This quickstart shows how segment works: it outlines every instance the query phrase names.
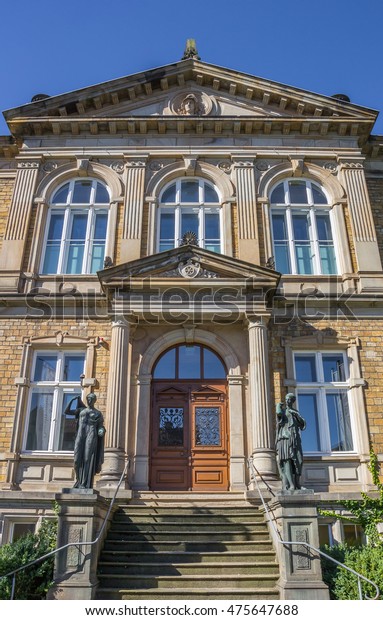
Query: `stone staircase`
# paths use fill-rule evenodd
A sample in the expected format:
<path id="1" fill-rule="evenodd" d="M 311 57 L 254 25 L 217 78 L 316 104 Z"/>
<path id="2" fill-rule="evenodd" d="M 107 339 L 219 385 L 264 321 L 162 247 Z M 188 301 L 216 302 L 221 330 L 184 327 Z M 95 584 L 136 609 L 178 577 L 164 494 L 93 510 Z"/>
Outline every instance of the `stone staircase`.
<path id="1" fill-rule="evenodd" d="M 157 493 L 140 493 L 133 503 L 120 505 L 107 536 L 98 566 L 99 586 L 96 598 L 121 600 L 172 599 L 279 599 L 279 593 L 276 585 L 279 575 L 278 565 L 266 524 L 257 506 L 247 505 L 240 494 L 175 494 Z"/>

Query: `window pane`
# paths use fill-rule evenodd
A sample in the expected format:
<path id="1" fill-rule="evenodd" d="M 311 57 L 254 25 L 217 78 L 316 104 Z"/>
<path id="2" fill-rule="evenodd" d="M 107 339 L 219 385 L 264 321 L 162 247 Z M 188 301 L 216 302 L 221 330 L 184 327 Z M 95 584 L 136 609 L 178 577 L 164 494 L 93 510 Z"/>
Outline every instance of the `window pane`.
<path id="1" fill-rule="evenodd" d="M 64 358 L 62 379 L 63 381 L 80 382 L 80 375 L 83 374 L 84 370 L 85 357 L 77 355 L 65 355 Z"/>
<path id="2" fill-rule="evenodd" d="M 174 203 L 176 200 L 176 184 L 173 184 L 164 191 L 161 198 L 161 202 L 167 202 Z"/>
<path id="3" fill-rule="evenodd" d="M 181 228 L 181 239 L 186 232 L 192 232 L 196 234 L 197 238 L 199 238 L 199 217 L 198 213 L 182 213 Z"/>
<path id="4" fill-rule="evenodd" d="M 320 253 L 321 269 L 323 274 L 328 275 L 337 273 L 337 267 L 336 263 L 335 250 L 332 245 L 320 245 L 319 249 Z"/>
<path id="5" fill-rule="evenodd" d="M 318 523 L 319 537 L 319 545 L 321 546 L 326 544 L 328 545 L 332 543 L 332 540 L 330 536 L 330 528 L 331 528 L 330 524 L 325 523 L 325 524 Z"/>
<path id="6" fill-rule="evenodd" d="M 316 213 L 316 221 L 319 241 L 332 241 L 333 237 L 332 238 L 332 233 L 330 221 L 330 217 L 328 213 L 324 213 L 320 214 Z"/>
<path id="7" fill-rule="evenodd" d="M 310 240 L 309 229 L 310 229 L 309 222 L 309 213 L 300 214 L 294 213 L 292 218 L 293 222 L 294 240 L 299 241 Z"/>
<path id="8" fill-rule="evenodd" d="M 175 220 L 175 216 L 174 212 L 170 213 L 161 213 L 160 220 L 160 237 L 161 245 L 166 241 L 172 241 L 168 245 L 170 246 L 167 249 L 174 247 L 174 236 Z"/>
<path id="9" fill-rule="evenodd" d="M 64 212 L 52 212 L 51 214 L 48 233 L 48 240 L 50 241 L 57 240 L 61 241 L 62 235 L 64 216 Z"/>
<path id="10" fill-rule="evenodd" d="M 77 204 L 90 204 L 90 198 L 92 186 L 92 181 L 76 181 L 74 185 L 74 190 L 73 194 L 72 203 Z"/>
<path id="11" fill-rule="evenodd" d="M 161 407 L 159 413 L 159 428 L 158 445 L 163 446 L 182 446 L 184 441 L 183 433 L 184 423 L 184 413 L 183 408 L 167 407 Z"/>
<path id="12" fill-rule="evenodd" d="M 272 217 L 272 221 L 273 233 L 274 240 L 286 240 L 288 236 L 287 233 L 286 223 L 286 219 L 284 214 L 279 214 L 273 213 Z"/>
<path id="13" fill-rule="evenodd" d="M 53 243 L 51 242 L 46 248 L 45 252 L 44 263 L 41 271 L 45 274 L 56 274 L 58 271 L 58 264 L 61 244 L 57 242 Z"/>
<path id="14" fill-rule="evenodd" d="M 313 200 L 315 204 L 328 204 L 328 202 L 326 197 L 324 193 L 318 188 L 314 185 L 312 184 L 311 189 L 312 187 Z"/>
<path id="15" fill-rule="evenodd" d="M 198 181 L 182 181 L 181 186 L 181 202 L 199 202 L 199 185 Z"/>
<path id="16" fill-rule="evenodd" d="M 55 381 L 56 377 L 57 361 L 57 356 L 53 355 L 38 355 L 36 358 L 36 362 L 34 376 L 33 381 Z"/>
<path id="17" fill-rule="evenodd" d="M 160 359 L 155 367 L 154 376 L 155 379 L 176 379 L 176 349 L 173 348 L 165 353 Z"/>
<path id="18" fill-rule="evenodd" d="M 323 370 L 325 382 L 337 382 L 346 380 L 345 376 L 344 361 L 342 355 L 322 355 Z"/>
<path id="19" fill-rule="evenodd" d="M 300 244 L 296 243 L 295 248 L 297 267 L 297 273 L 302 274 L 312 274 L 313 272 L 311 252 L 311 248 L 310 244 Z"/>
<path id="20" fill-rule="evenodd" d="M 289 185 L 290 203 L 293 204 L 308 204 L 306 184 L 304 181 L 289 181 Z"/>
<path id="21" fill-rule="evenodd" d="M 106 236 L 108 217 L 108 213 L 96 212 L 95 221 L 94 240 L 106 240 Z"/>
<path id="22" fill-rule="evenodd" d="M 351 424 L 346 390 L 338 393 L 331 393 L 326 395 L 330 433 L 331 447 L 331 451 L 346 451 L 353 450 L 353 444 L 351 430 Z"/>
<path id="23" fill-rule="evenodd" d="M 195 445 L 218 446 L 221 444 L 220 429 L 220 409 L 217 407 L 195 407 Z"/>
<path id="24" fill-rule="evenodd" d="M 306 420 L 306 428 L 302 433 L 302 444 L 304 452 L 315 451 L 319 451 L 320 449 L 319 429 L 318 420 L 317 401 L 315 393 L 299 393 L 298 398 L 299 403 L 298 408 L 301 415 Z"/>
<path id="25" fill-rule="evenodd" d="M 74 446 L 74 442 L 76 433 L 76 427 L 77 425 L 75 415 L 69 413 L 69 414 L 64 415 L 64 412 L 71 399 L 77 396 L 81 397 L 81 391 L 76 392 L 64 393 L 63 401 L 62 406 L 62 412 L 60 424 L 60 431 L 58 445 L 58 450 L 63 451 L 69 451 L 73 450 Z"/>
<path id="26" fill-rule="evenodd" d="M 289 254 L 288 243 L 283 243 L 279 242 L 274 244 L 274 248 L 276 269 L 278 271 L 285 274 L 291 274 L 291 268 Z"/>
<path id="27" fill-rule="evenodd" d="M 69 187 L 69 183 L 67 183 L 59 189 L 54 195 L 53 199 L 52 200 L 52 204 L 66 204 L 67 202 Z"/>
<path id="28" fill-rule="evenodd" d="M 284 204 L 285 202 L 284 183 L 280 183 L 272 192 L 270 200 L 271 200 L 271 204 Z"/>
<path id="29" fill-rule="evenodd" d="M 67 266 L 64 273 L 71 274 L 82 274 L 82 268 L 84 252 L 84 244 L 71 243 L 68 251 Z"/>
<path id="30" fill-rule="evenodd" d="M 220 236 L 220 228 L 219 213 L 205 213 L 205 240 L 219 240 Z"/>
<path id="31" fill-rule="evenodd" d="M 203 348 L 203 370 L 205 379 L 216 379 L 220 378 L 225 379 L 227 375 L 227 373 L 221 361 L 216 354 L 208 349 Z"/>
<path id="32" fill-rule="evenodd" d="M 205 183 L 204 188 L 204 202 L 207 203 L 219 203 L 219 198 L 217 192 L 209 185 Z"/>
<path id="33" fill-rule="evenodd" d="M 296 377 L 297 381 L 302 382 L 317 382 L 317 377 L 315 359 L 315 355 L 295 355 L 295 367 Z"/>
<path id="34" fill-rule="evenodd" d="M 71 233 L 70 238 L 73 240 L 85 240 L 86 236 L 87 225 L 88 217 L 88 211 L 85 213 L 74 213 L 72 219 Z"/>
<path id="35" fill-rule="evenodd" d="M 91 274 L 95 274 L 97 271 L 102 270 L 104 266 L 105 244 L 103 243 L 99 244 L 93 243 L 91 260 L 90 271 Z"/>
<path id="36" fill-rule="evenodd" d="M 105 186 L 100 183 L 97 182 L 96 195 L 95 202 L 99 204 L 109 203 L 109 194 Z"/>
<path id="37" fill-rule="evenodd" d="M 201 378 L 201 363 L 200 358 L 201 358 L 199 346 L 179 346 L 179 379 L 188 379 Z"/>
<path id="38" fill-rule="evenodd" d="M 53 402 L 53 389 L 50 391 L 40 391 L 32 394 L 28 431 L 26 446 L 26 450 L 48 450 L 49 446 L 49 440 L 51 425 Z"/>
<path id="39" fill-rule="evenodd" d="M 362 527 L 358 525 L 350 524 L 342 524 L 343 526 L 344 541 L 347 545 L 352 546 L 360 546 L 365 544 L 365 536 Z"/>

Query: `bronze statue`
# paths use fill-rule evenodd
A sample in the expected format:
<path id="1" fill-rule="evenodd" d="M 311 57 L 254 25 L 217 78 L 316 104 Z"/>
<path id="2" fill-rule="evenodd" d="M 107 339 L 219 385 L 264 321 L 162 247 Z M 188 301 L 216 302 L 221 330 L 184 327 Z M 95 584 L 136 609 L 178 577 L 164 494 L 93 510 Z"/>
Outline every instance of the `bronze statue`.
<path id="1" fill-rule="evenodd" d="M 106 430 L 104 426 L 104 420 L 102 414 L 94 406 L 96 399 L 96 395 L 93 392 L 86 397 L 87 406 L 83 403 L 80 397 L 76 397 L 71 400 L 63 413 L 75 415 L 77 420 L 77 429 L 74 446 L 74 466 L 76 477 L 74 488 L 86 489 L 93 488 L 93 482 L 95 474 L 100 472 L 104 457 L 104 438 Z M 70 405 L 77 400 L 77 405 L 76 409 L 72 410 Z"/>
<path id="2" fill-rule="evenodd" d="M 282 483 L 282 489 L 293 491 L 301 488 L 300 482 L 300 478 L 302 471 L 303 459 L 303 455 L 301 439 L 301 431 L 305 429 L 306 425 L 305 421 L 294 407 L 296 397 L 291 393 L 286 394 L 286 404 L 278 402 L 276 411 L 277 417 L 276 442 L 277 459 L 278 467 Z"/>

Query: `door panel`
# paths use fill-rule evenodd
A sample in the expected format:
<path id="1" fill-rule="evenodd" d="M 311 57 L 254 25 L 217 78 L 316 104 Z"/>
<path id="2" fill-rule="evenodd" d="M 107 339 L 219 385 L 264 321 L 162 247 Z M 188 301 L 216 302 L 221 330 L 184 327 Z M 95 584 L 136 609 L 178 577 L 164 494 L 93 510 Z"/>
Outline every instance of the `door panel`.
<path id="1" fill-rule="evenodd" d="M 181 384 L 173 381 L 171 387 L 164 382 L 154 382 L 153 392 L 151 446 L 150 487 L 154 490 L 186 490 L 190 489 L 198 491 L 228 490 L 228 455 L 229 451 L 226 406 L 226 384 L 222 382 L 207 386 L 192 381 Z"/>

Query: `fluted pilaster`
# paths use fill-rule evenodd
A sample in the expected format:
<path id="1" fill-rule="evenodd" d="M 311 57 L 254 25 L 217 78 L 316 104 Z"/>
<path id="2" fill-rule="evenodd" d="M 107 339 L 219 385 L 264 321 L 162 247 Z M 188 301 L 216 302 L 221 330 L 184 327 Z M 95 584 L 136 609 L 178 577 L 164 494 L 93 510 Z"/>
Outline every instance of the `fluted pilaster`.
<path id="1" fill-rule="evenodd" d="M 145 176 L 146 166 L 146 156 L 142 158 L 127 158 L 125 179 L 126 183 L 125 204 L 122 243 L 121 251 L 123 255 L 122 261 L 132 260 L 140 257 L 142 226 L 144 203 Z"/>
<path id="2" fill-rule="evenodd" d="M 275 454 L 272 437 L 272 429 L 271 422 L 272 418 L 267 335 L 267 327 L 261 320 L 249 319 L 248 324 L 250 362 L 249 367 L 252 431 L 252 450 L 254 458 L 254 463 L 260 473 L 274 476 L 276 472 Z"/>
<path id="3" fill-rule="evenodd" d="M 378 248 L 373 218 L 364 171 L 362 163 L 354 160 L 351 162 L 341 162 L 341 174 L 346 188 L 355 248 L 359 271 L 381 271 L 382 267 Z"/>
<path id="4" fill-rule="evenodd" d="M 256 190 L 254 167 L 254 160 L 235 157 L 233 159 L 236 176 L 237 196 L 238 222 L 239 256 L 241 259 L 254 262 L 259 264 L 259 246 L 257 242 L 258 235 L 257 226 L 257 213 Z"/>

